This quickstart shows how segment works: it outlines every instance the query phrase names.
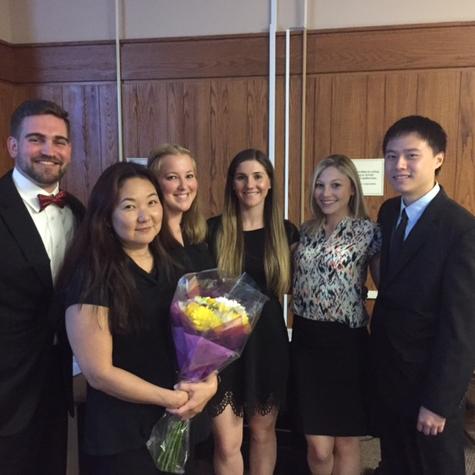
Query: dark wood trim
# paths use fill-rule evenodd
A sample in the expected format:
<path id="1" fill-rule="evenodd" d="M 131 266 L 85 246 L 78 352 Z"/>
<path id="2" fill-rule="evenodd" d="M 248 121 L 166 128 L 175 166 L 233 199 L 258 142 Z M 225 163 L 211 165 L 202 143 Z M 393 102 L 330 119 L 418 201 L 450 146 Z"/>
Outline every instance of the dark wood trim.
<path id="1" fill-rule="evenodd" d="M 352 28 L 312 31 L 308 33 L 308 55 L 307 74 L 401 70 L 475 67 L 475 22 L 421 25 Z M 254 34 L 152 39 L 125 40 L 121 43 L 123 81 L 234 77 L 266 77 L 268 72 L 268 34 Z M 83 42 L 30 45 L 14 45 L 0 41 L 0 79 L 17 84 L 67 82 L 110 81 L 115 80 L 115 58 L 114 43 L 109 41 Z M 292 32 L 292 73 L 301 74 L 301 32 Z M 277 74 L 283 74 L 284 60 L 284 35 L 280 32 L 277 39 Z"/>
<path id="2" fill-rule="evenodd" d="M 197 38 L 189 41 L 175 40 L 144 42 L 125 42 L 122 47 L 123 80 L 173 79 L 223 77 L 239 77 L 262 76 L 267 74 L 268 56 L 268 38 L 261 36 L 255 36 L 239 38 L 222 36 L 208 39 Z"/>
<path id="3" fill-rule="evenodd" d="M 14 50 L 16 69 L 16 82 L 21 83 L 42 83 L 65 82 L 104 81 L 110 81 L 115 79 L 115 50 L 113 44 L 96 43 L 92 42 L 84 44 L 35 46 L 15 46 Z"/>
<path id="4" fill-rule="evenodd" d="M 339 72 L 377 71 L 458 68 L 471 67 L 475 66 L 475 23 L 466 23 L 415 27 L 411 26 L 373 29 L 357 29 L 345 31 L 319 32 L 308 36 L 308 58 L 307 69 L 309 74 Z"/>
<path id="5" fill-rule="evenodd" d="M 0 81 L 4 81 L 12 83 L 15 82 L 15 74 L 13 56 L 13 47 L 4 41 L 0 41 Z"/>

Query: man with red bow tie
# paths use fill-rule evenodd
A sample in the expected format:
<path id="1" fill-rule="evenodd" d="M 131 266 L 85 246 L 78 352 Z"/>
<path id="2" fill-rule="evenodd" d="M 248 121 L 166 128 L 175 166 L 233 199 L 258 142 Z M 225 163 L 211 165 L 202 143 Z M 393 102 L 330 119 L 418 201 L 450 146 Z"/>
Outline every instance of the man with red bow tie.
<path id="1" fill-rule="evenodd" d="M 31 475 L 35 474 L 64 475 L 66 467 L 67 411 L 71 398 L 71 358 L 64 334 L 63 314 L 59 300 L 54 293 L 54 285 L 67 248 L 73 236 L 78 219 L 83 213 L 83 205 L 70 194 L 59 190 L 59 182 L 71 160 L 70 127 L 67 113 L 57 104 L 43 100 L 29 100 L 20 105 L 12 115 L 10 136 L 7 142 L 8 151 L 15 164 L 15 168 L 0 179 L 0 474 Z"/>

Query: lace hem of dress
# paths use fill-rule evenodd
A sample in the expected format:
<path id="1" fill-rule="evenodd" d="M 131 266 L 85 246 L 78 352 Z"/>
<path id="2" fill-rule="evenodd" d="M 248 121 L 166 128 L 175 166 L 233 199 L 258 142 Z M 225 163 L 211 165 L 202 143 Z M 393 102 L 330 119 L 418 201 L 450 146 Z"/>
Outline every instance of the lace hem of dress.
<path id="1" fill-rule="evenodd" d="M 236 397 L 232 391 L 226 391 L 223 396 L 223 397 L 219 403 L 210 405 L 209 410 L 212 417 L 215 417 L 221 414 L 226 408 L 229 405 L 236 416 L 243 418 L 245 413 L 248 417 L 257 414 L 263 416 L 268 415 L 275 408 L 279 408 L 280 404 L 276 400 L 273 394 L 269 395 L 265 402 L 256 401 L 254 404 L 243 404 L 238 402 Z"/>

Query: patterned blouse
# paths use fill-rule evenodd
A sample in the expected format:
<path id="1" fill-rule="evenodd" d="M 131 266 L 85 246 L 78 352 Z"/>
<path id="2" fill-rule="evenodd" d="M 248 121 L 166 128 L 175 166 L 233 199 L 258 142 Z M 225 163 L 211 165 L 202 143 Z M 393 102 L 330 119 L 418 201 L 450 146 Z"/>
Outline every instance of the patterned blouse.
<path id="1" fill-rule="evenodd" d="M 295 314 L 308 319 L 320 321 L 333 321 L 343 323 L 352 328 L 364 327 L 367 323 L 368 316 L 363 299 L 363 290 L 367 275 L 368 264 L 371 258 L 380 253 L 382 238 L 378 225 L 366 219 L 345 217 L 337 226 L 333 233 L 326 240 L 323 225 L 316 232 L 304 229 L 301 231 L 299 244 L 294 254 L 293 309 Z"/>

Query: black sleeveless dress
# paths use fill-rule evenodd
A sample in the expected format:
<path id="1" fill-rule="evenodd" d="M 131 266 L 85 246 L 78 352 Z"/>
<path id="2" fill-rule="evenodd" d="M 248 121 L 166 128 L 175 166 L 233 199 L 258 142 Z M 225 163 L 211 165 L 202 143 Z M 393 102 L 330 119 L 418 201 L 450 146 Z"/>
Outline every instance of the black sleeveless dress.
<path id="1" fill-rule="evenodd" d="M 266 303 L 256 326 L 246 345 L 240 358 L 231 364 L 220 373 L 220 381 L 217 393 L 208 405 L 212 416 L 218 416 L 229 404 L 237 416 L 260 414 L 265 416 L 275 407 L 281 407 L 285 404 L 289 363 L 289 343 L 287 330 L 283 316 L 283 310 L 278 298 L 267 287 L 264 266 L 265 228 L 244 232 L 245 265 L 244 269 L 257 283 L 261 291 L 271 299 Z M 208 220 L 210 250 L 215 250 L 216 238 L 220 223 L 220 216 Z M 285 227 L 289 246 L 298 240 L 298 229 L 291 223 L 285 220 Z"/>

